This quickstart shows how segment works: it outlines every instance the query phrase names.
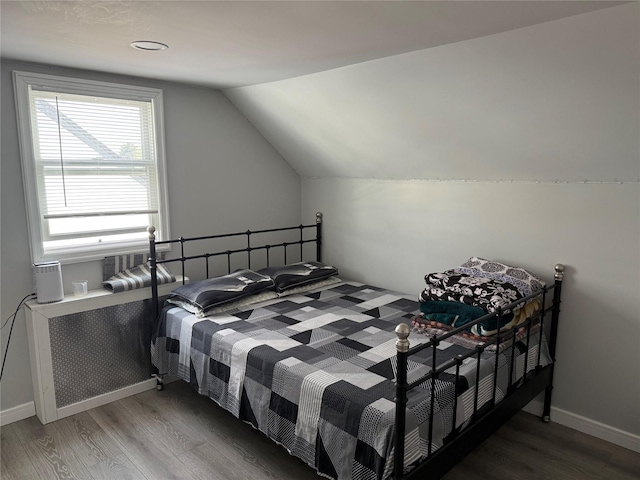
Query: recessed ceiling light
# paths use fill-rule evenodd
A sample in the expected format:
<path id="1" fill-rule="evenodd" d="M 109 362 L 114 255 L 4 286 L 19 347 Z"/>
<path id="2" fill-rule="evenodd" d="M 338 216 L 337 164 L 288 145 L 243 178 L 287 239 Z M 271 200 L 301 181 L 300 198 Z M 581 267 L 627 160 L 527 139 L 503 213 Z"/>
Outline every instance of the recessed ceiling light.
<path id="1" fill-rule="evenodd" d="M 135 41 L 131 43 L 132 47 L 139 50 L 148 51 L 159 51 L 169 49 L 168 45 L 159 42 L 151 41 Z"/>

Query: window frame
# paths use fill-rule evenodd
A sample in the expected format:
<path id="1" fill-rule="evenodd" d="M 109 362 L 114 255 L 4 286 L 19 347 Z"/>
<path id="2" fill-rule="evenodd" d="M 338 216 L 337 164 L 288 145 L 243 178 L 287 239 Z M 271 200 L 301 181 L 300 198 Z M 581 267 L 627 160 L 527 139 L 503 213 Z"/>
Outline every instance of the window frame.
<path id="1" fill-rule="evenodd" d="M 44 249 L 43 218 L 37 184 L 37 172 L 29 94 L 30 88 L 34 86 L 41 90 L 63 93 L 149 102 L 151 104 L 155 143 L 158 205 L 156 236 L 157 240 L 170 239 L 167 176 L 164 134 L 163 93 L 160 89 L 22 71 L 14 71 L 13 74 L 17 121 L 31 257 L 32 263 L 55 260 L 65 263 L 73 263 L 100 259 L 104 256 L 148 252 L 147 236 L 142 239 L 87 245 L 81 245 L 59 248 L 46 253 Z M 82 238 L 83 234 L 78 234 L 76 238 Z"/>

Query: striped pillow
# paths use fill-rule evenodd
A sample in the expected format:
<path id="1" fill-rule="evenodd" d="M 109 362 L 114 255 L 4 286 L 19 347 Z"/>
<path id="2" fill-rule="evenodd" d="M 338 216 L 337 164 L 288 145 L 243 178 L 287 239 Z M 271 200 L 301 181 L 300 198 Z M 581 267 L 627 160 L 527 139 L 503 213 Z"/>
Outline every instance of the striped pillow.
<path id="1" fill-rule="evenodd" d="M 151 286 L 151 279 L 150 264 L 147 262 L 115 274 L 102 283 L 105 288 L 114 292 L 119 292 Z M 176 281 L 175 276 L 162 265 L 156 265 L 156 273 L 158 284 L 170 283 Z"/>
<path id="2" fill-rule="evenodd" d="M 103 281 L 107 280 L 119 273 L 129 269 L 131 269 L 148 261 L 149 259 L 148 254 L 135 254 L 111 256 L 105 257 L 103 263 Z"/>

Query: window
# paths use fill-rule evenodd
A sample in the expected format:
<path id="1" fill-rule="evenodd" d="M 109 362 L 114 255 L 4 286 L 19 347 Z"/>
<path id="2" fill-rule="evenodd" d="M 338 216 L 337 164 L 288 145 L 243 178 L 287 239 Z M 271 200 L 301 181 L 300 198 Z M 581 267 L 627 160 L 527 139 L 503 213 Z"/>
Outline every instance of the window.
<path id="1" fill-rule="evenodd" d="M 164 153 L 162 90 L 21 72 L 14 72 L 14 79 L 29 230 L 33 263 L 53 259 L 68 262 L 96 259 L 107 255 L 146 251 L 148 243 L 147 226 L 155 225 L 158 239 L 168 239 L 169 232 Z"/>

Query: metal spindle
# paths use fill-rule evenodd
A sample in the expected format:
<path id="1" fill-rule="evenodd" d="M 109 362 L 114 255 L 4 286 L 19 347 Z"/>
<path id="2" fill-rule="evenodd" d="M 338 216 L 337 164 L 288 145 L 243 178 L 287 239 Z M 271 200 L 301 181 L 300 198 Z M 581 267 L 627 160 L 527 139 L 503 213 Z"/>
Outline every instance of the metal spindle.
<path id="1" fill-rule="evenodd" d="M 512 389 L 514 381 L 515 358 L 516 338 L 516 329 L 515 326 L 512 330 L 511 347 L 511 355 L 509 369 L 509 374 L 508 391 L 509 393 Z"/>
<path id="2" fill-rule="evenodd" d="M 452 433 L 456 427 L 457 417 L 457 413 L 458 395 L 457 390 L 460 373 L 460 368 L 462 364 L 462 359 L 460 354 L 455 359 L 456 364 L 456 368 L 454 388 L 454 401 L 453 410 L 452 429 Z"/>
<path id="3" fill-rule="evenodd" d="M 548 290 L 546 286 L 543 288 L 542 299 L 542 305 L 540 318 L 540 322 L 538 344 L 538 350 L 536 367 L 536 371 L 541 368 L 541 360 L 542 344 L 544 332 L 544 320 L 546 312 L 546 295 Z"/>
<path id="4" fill-rule="evenodd" d="M 184 251 L 184 247 L 185 241 L 184 237 L 180 236 L 178 239 L 180 243 L 181 257 L 180 261 L 181 261 L 182 283 L 184 286 L 186 277 L 185 270 L 185 263 L 186 261 Z"/>
<path id="5" fill-rule="evenodd" d="M 496 337 L 496 346 L 494 360 L 494 371 L 493 388 L 492 401 L 493 405 L 491 406 L 496 406 L 497 383 L 499 367 L 500 352 L 501 338 L 501 331 L 499 328 Z"/>
<path id="6" fill-rule="evenodd" d="M 299 242 L 300 248 L 300 261 L 303 261 L 303 243 L 304 245 L 303 236 L 303 227 L 302 223 L 299 227 L 300 231 L 300 238 Z"/>
<path id="7" fill-rule="evenodd" d="M 247 261 L 248 269 L 251 269 L 251 248 L 250 241 L 251 231 L 247 229 L 246 233 L 247 239 Z"/>
<path id="8" fill-rule="evenodd" d="M 526 321 L 527 325 L 526 346 L 525 352 L 524 369 L 523 382 L 526 382 L 527 380 L 528 367 L 529 355 L 530 337 L 531 329 L 532 322 L 530 318 Z"/>
<path id="9" fill-rule="evenodd" d="M 483 351 L 483 347 L 481 346 L 476 347 L 477 352 L 476 365 L 475 391 L 474 396 L 474 403 L 473 418 L 475 422 L 477 416 L 478 406 L 479 392 L 480 384 L 479 386 L 480 380 L 480 365 L 481 355 Z"/>
<path id="10" fill-rule="evenodd" d="M 436 371 L 436 366 L 437 347 L 439 343 L 437 335 L 433 335 L 432 340 L 432 344 L 431 348 L 432 352 L 432 370 L 431 385 L 430 392 L 431 390 L 430 405 L 429 425 L 428 434 L 428 447 L 427 457 L 431 456 L 432 451 L 433 437 L 433 428 L 435 388 L 435 383 L 437 374 Z"/>

